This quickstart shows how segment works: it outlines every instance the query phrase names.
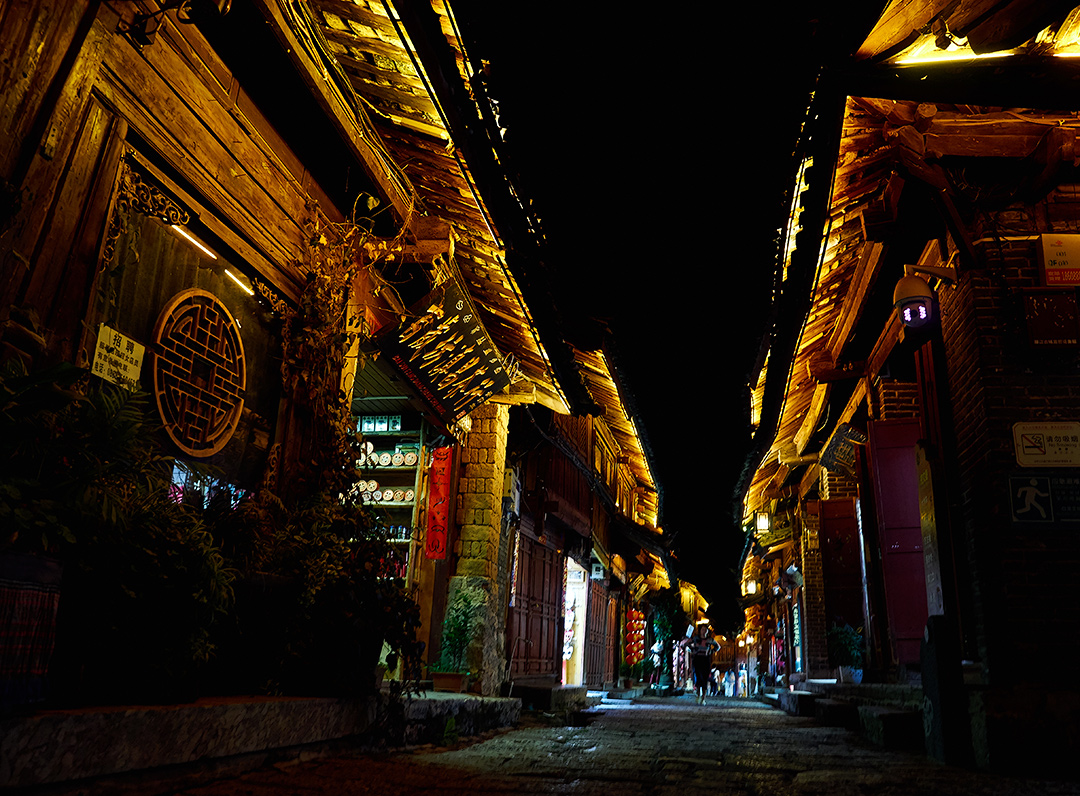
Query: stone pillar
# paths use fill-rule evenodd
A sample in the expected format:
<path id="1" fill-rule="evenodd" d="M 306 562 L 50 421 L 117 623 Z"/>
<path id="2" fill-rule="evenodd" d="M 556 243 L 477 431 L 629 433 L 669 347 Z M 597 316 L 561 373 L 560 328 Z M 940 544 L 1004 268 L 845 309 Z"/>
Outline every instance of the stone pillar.
<path id="1" fill-rule="evenodd" d="M 505 678 L 505 601 L 499 597 L 505 594 L 505 556 L 500 556 L 504 534 L 510 532 L 503 528 L 503 500 L 506 447 L 510 412 L 505 405 L 487 404 L 472 412 L 472 430 L 467 436 L 462 447 L 462 472 L 456 497 L 456 523 L 460 534 L 454 550 L 458 556 L 456 572 L 450 583 L 450 595 L 466 584 L 480 588 L 487 595 L 480 635 L 474 640 L 469 653 L 470 665 L 479 671 L 481 692 L 485 695 L 497 694 Z"/>

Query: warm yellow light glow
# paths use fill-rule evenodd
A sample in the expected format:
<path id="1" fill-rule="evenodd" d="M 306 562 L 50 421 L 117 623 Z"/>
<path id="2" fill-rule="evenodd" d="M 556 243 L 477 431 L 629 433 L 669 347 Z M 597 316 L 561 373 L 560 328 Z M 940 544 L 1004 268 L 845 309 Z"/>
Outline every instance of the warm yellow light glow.
<path id="1" fill-rule="evenodd" d="M 762 532 L 768 531 L 770 528 L 770 517 L 768 513 L 762 511 L 757 513 L 756 518 L 756 527 L 757 531 Z"/>
<path id="2" fill-rule="evenodd" d="M 746 587 L 746 594 L 756 594 L 757 590 L 757 582 L 753 580 L 747 582 Z"/>
<path id="3" fill-rule="evenodd" d="M 174 224 L 170 226 L 174 231 L 212 259 L 217 259 L 217 255 L 198 240 L 182 227 Z"/>
<path id="4" fill-rule="evenodd" d="M 795 239 L 798 233 L 802 228 L 800 219 L 802 210 L 802 194 L 807 189 L 806 172 L 813 164 L 813 158 L 805 158 L 800 165 L 796 177 L 796 184 L 793 191 L 787 224 L 784 230 L 783 263 L 783 272 L 782 279 L 786 281 L 787 273 L 795 247 Z"/>
<path id="5" fill-rule="evenodd" d="M 224 273 L 245 292 L 249 295 L 254 295 L 254 290 L 245 284 L 235 275 L 229 270 L 225 269 Z"/>
<path id="6" fill-rule="evenodd" d="M 978 54 L 966 49 L 961 49 L 954 51 L 937 50 L 929 52 L 916 54 L 898 60 L 894 63 L 904 65 L 953 62 L 960 61 L 969 61 L 1008 57 L 1014 54 L 1011 50 L 992 53 Z"/>

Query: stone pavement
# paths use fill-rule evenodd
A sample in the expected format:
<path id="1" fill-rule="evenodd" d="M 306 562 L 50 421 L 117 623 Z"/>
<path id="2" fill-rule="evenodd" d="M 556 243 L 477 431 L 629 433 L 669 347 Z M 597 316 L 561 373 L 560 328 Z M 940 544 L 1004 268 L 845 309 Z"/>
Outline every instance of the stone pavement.
<path id="1" fill-rule="evenodd" d="M 382 753 L 361 753 L 338 749 L 334 754 L 260 769 L 200 781 L 119 779 L 78 789 L 39 791 L 48 794 L 148 794 L 176 796 L 280 796 L 302 794 L 405 796 L 412 794 L 459 796 L 500 796 L 512 794 L 571 794 L 585 796 L 705 796 L 1005 796 L 1063 796 L 1080 793 L 1080 782 L 1009 778 L 942 766 L 919 754 L 875 749 L 849 730 L 819 726 L 811 718 L 795 717 L 754 701 L 720 698 L 702 707 L 688 697 L 609 702 L 573 716 L 573 727 L 542 716 L 524 718 L 516 729 L 488 732 L 478 740 L 438 747 L 429 745 Z"/>

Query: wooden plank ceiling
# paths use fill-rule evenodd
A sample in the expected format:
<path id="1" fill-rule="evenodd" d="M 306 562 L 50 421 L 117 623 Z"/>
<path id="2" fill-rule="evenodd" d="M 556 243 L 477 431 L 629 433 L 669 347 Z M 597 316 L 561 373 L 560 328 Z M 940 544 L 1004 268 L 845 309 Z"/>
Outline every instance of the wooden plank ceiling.
<path id="1" fill-rule="evenodd" d="M 422 212 L 447 221 L 456 233 L 455 259 L 483 322 L 501 352 L 512 354 L 519 361 L 523 375 L 536 385 L 540 402 L 559 411 L 568 411 L 520 288 L 506 265 L 505 254 L 466 163 L 457 154 L 426 73 L 390 3 L 379 0 L 306 0 L 322 35 L 381 137 L 383 146 L 416 189 Z M 439 18 L 443 34 L 456 56 L 460 77 L 468 86 L 469 68 L 446 5 L 442 0 L 421 0 L 430 3 Z M 458 110 L 480 117 L 476 106 Z"/>
<path id="2" fill-rule="evenodd" d="M 806 475 L 824 442 L 812 432 L 847 420 L 839 411 L 826 412 L 829 391 L 844 372 L 873 378 L 895 340 L 898 328 L 886 317 L 874 318 L 880 336 L 869 362 L 853 362 L 846 353 L 856 322 L 863 311 L 867 292 L 888 257 L 881 232 L 895 216 L 897 198 L 904 181 L 921 180 L 935 186 L 947 198 L 956 195 L 941 159 L 973 157 L 1027 159 L 1038 164 L 1031 176 L 1052 185 L 1054 159 L 1059 167 L 1077 165 L 1080 159 L 1076 138 L 1080 123 L 1075 113 L 1044 111 L 1028 108 L 981 107 L 848 97 L 840 144 L 832 163 L 817 164 L 827 172 L 834 170 L 822 257 L 813 290 L 812 300 L 789 371 L 766 374 L 766 378 L 787 378 L 786 396 L 774 439 L 752 478 L 744 509 L 747 517 L 808 481 Z M 956 13 L 992 3 L 923 3 L 893 2 L 864 46 L 865 53 L 896 51 L 906 41 L 912 41 L 911 24 L 927 24 L 937 6 L 955 7 Z M 1053 28 L 1018 46 L 1032 48 L 1070 30 L 1070 47 L 1076 47 L 1078 13 L 1062 6 Z M 897 264 L 881 276 L 891 285 L 902 275 Z M 853 401 L 865 400 L 865 380 Z"/>

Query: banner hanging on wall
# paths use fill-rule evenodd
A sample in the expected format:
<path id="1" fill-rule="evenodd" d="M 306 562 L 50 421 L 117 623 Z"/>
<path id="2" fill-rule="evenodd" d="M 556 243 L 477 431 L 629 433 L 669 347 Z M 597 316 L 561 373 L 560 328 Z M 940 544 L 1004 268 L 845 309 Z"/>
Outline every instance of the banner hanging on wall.
<path id="1" fill-rule="evenodd" d="M 439 560 L 446 559 L 448 534 L 451 482 L 452 448 L 448 447 L 434 449 L 429 484 L 427 518 L 427 530 L 424 548 L 426 558 Z"/>

